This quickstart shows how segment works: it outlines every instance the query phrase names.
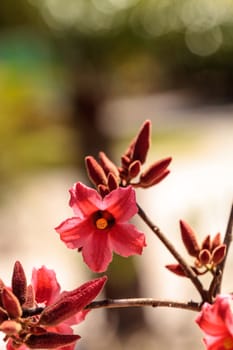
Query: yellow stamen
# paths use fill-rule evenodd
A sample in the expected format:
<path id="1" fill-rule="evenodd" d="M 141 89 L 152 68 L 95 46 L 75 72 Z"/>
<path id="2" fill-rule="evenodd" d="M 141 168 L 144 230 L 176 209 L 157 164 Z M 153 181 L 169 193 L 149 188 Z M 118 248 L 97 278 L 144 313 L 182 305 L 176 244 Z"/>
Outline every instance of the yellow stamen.
<path id="1" fill-rule="evenodd" d="M 106 229 L 108 225 L 108 221 L 104 218 L 100 218 L 96 220 L 96 227 L 101 230 L 105 229 L 105 227 Z"/>

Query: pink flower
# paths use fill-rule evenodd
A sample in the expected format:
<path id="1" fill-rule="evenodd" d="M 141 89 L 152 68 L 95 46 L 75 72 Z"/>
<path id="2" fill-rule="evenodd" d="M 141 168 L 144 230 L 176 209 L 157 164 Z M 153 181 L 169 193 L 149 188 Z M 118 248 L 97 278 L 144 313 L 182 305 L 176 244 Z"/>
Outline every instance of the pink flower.
<path id="1" fill-rule="evenodd" d="M 37 304 L 41 304 L 44 306 L 48 306 L 54 304 L 58 298 L 63 295 L 67 292 L 60 292 L 60 286 L 56 278 L 56 275 L 54 271 L 46 268 L 45 266 L 40 267 L 42 268 L 36 269 L 34 268 L 32 272 L 32 285 L 34 290 L 35 296 L 35 300 Z M 83 321 L 90 310 L 81 310 L 71 317 L 67 318 L 61 323 L 55 326 L 47 327 L 47 331 L 63 334 L 72 334 L 73 332 L 72 325 L 76 325 Z M 67 346 L 60 348 L 60 350 L 72 350 L 76 344 L 72 344 Z"/>
<path id="2" fill-rule="evenodd" d="M 7 342 L 6 347 L 7 350 L 13 350 L 17 349 L 21 350 L 36 349 L 48 349 L 73 350 L 76 342 L 80 339 L 79 335 L 74 334 L 71 325 L 77 324 L 84 319 L 88 311 L 85 307 L 100 293 L 106 281 L 106 275 L 87 282 L 73 290 L 60 292 L 60 286 L 57 281 L 55 271 L 47 269 L 44 265 L 39 270 L 33 269 L 32 278 L 32 284 L 28 285 L 24 270 L 20 262 L 16 261 L 13 271 L 11 287 L 6 287 L 2 280 L 0 282 L 1 293 L 0 298 L 1 305 L 0 310 L 0 331 L 5 335 L 3 340 Z"/>
<path id="3" fill-rule="evenodd" d="M 196 321 L 199 326 L 205 333 L 204 342 L 207 350 L 233 350 L 233 316 L 231 306 L 233 299 L 232 295 L 218 295 L 213 305 L 206 303 L 205 302 L 200 313 L 196 320 Z"/>
<path id="4" fill-rule="evenodd" d="M 61 240 L 66 244 L 68 248 L 81 250 L 84 260 L 91 270 L 98 272 L 102 272 L 106 270 L 112 259 L 112 253 L 114 252 L 122 256 L 127 257 L 136 254 L 141 254 L 144 246 L 146 246 L 144 234 L 138 231 L 134 225 L 128 223 L 128 220 L 138 212 L 135 197 L 135 193 L 131 186 L 124 188 L 116 188 L 103 198 L 97 191 L 78 182 L 74 186 L 70 191 L 71 198 L 69 203 L 73 210 L 75 216 L 64 221 L 55 229 L 60 235 Z"/>

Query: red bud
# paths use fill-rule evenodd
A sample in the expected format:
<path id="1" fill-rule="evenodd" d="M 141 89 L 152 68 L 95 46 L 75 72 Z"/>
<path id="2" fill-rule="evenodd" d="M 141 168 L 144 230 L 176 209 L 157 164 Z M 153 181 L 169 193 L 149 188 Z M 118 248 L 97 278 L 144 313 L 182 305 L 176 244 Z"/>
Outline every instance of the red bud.
<path id="1" fill-rule="evenodd" d="M 105 172 L 106 175 L 109 175 L 107 174 L 112 173 L 117 177 L 119 176 L 119 172 L 117 166 L 108 158 L 104 152 L 99 152 L 99 155 L 100 163 Z"/>
<path id="2" fill-rule="evenodd" d="M 180 226 L 182 239 L 185 246 L 188 252 L 191 256 L 197 257 L 198 254 L 200 250 L 200 248 L 197 241 L 195 232 L 192 229 L 187 223 L 181 220 L 180 221 Z"/>
<path id="3" fill-rule="evenodd" d="M 108 187 L 110 191 L 111 191 L 118 188 L 119 184 L 118 182 L 118 178 L 112 173 L 109 173 L 108 176 Z"/>
<path id="4" fill-rule="evenodd" d="M 145 162 L 146 158 L 150 145 L 150 135 L 151 125 L 151 121 L 147 120 L 148 121 L 145 121 L 138 134 L 136 138 L 134 143 L 134 147 L 133 151 L 132 160 L 139 160 L 142 165 Z"/>
<path id="5" fill-rule="evenodd" d="M 202 265 L 208 265 L 206 264 L 210 263 L 211 259 L 211 255 L 209 251 L 206 249 L 202 250 L 199 254 L 199 255 L 198 259 Z"/>
<path id="6" fill-rule="evenodd" d="M 21 316 L 22 314 L 22 310 L 19 302 L 17 298 L 10 290 L 5 287 L 4 287 L 2 291 L 2 295 L 1 296 L 4 309 L 6 310 L 10 318 L 17 318 Z"/>
<path id="7" fill-rule="evenodd" d="M 175 274 L 182 277 L 186 277 L 186 275 L 183 269 L 180 264 L 172 264 L 164 266 L 170 271 Z"/>
<path id="8" fill-rule="evenodd" d="M 103 277 L 92 280 L 85 283 L 81 286 L 73 291 L 67 292 L 63 292 L 59 299 L 53 304 L 45 308 L 41 315 L 40 324 L 45 325 L 56 325 L 74 315 L 80 311 L 94 299 L 99 293 L 103 287 L 106 281 L 107 277 L 103 275 Z"/>
<path id="9" fill-rule="evenodd" d="M 47 333 L 35 335 L 31 335 L 26 339 L 25 344 L 31 349 L 54 349 L 71 344 L 80 339 L 80 335 L 68 334 L 59 334 L 51 332 L 47 332 Z"/>
<path id="10" fill-rule="evenodd" d="M 26 295 L 27 297 L 25 302 L 23 306 L 23 308 L 27 308 L 29 309 L 34 307 L 35 305 L 35 293 L 33 288 L 32 285 L 28 285 L 27 287 L 27 291 Z"/>
<path id="11" fill-rule="evenodd" d="M 95 159 L 95 158 L 91 156 L 87 156 L 85 159 L 86 167 L 89 178 L 95 186 L 98 186 L 100 184 L 107 184 L 107 178 L 103 169 L 100 165 Z"/>
<path id="12" fill-rule="evenodd" d="M 221 245 L 222 241 L 221 243 L 221 234 L 219 233 L 217 233 L 214 237 L 212 241 L 212 244 L 211 249 L 213 250 L 220 245 Z"/>
<path id="13" fill-rule="evenodd" d="M 21 305 L 26 301 L 27 285 L 26 277 L 22 266 L 20 262 L 18 261 L 16 261 L 14 266 L 12 278 L 12 290 L 14 294 L 18 299 Z"/>
<path id="14" fill-rule="evenodd" d="M 139 173 L 141 168 L 141 162 L 137 160 L 133 161 L 130 165 L 128 170 L 129 172 L 129 177 L 132 178 L 136 177 Z"/>
<path id="15" fill-rule="evenodd" d="M 212 260 L 215 265 L 219 264 L 224 258 L 226 254 L 226 246 L 227 245 L 223 244 L 221 245 L 220 245 L 213 250 L 212 255 Z"/>
<path id="16" fill-rule="evenodd" d="M 97 189 L 101 196 L 104 197 L 108 194 L 109 194 L 109 190 L 108 186 L 100 184 L 100 185 L 97 186 Z"/>
<path id="17" fill-rule="evenodd" d="M 201 249 L 204 249 L 211 250 L 211 242 L 210 235 L 207 235 L 203 241 L 201 247 Z"/>

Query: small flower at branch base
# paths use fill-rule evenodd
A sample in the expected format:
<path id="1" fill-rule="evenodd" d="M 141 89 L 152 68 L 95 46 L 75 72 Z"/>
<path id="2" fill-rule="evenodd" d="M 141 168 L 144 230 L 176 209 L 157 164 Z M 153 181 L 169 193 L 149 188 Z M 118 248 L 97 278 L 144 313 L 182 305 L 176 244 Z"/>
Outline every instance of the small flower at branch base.
<path id="1" fill-rule="evenodd" d="M 90 310 L 84 309 L 99 293 L 107 280 L 105 276 L 85 283 L 74 290 L 68 291 L 60 292 L 60 286 L 57 281 L 54 271 L 48 269 L 44 266 L 37 270 L 33 268 L 32 279 L 32 284 L 28 286 L 22 265 L 16 261 L 13 273 L 11 289 L 7 287 L 1 282 L 1 288 L 0 301 L 2 306 L 0 308 L 0 331 L 5 334 L 4 341 L 7 342 L 6 350 L 12 350 L 17 349 L 24 350 L 37 348 L 46 349 L 58 348 L 61 350 L 73 350 L 75 343 L 81 336 L 75 335 L 71 326 L 77 324 L 82 321 Z M 23 280 L 21 284 L 18 277 L 22 276 Z M 13 289 L 20 296 L 18 297 L 13 293 Z M 21 298 L 23 290 L 25 298 Z"/>
<path id="2" fill-rule="evenodd" d="M 137 230 L 133 224 L 128 223 L 128 220 L 135 215 L 138 211 L 135 198 L 135 193 L 131 186 L 124 188 L 118 188 L 112 191 L 103 198 L 97 191 L 84 185 L 79 182 L 70 190 L 71 197 L 69 202 L 74 212 L 75 216 L 64 221 L 54 229 L 60 234 L 61 240 L 66 244 L 68 248 L 77 249 L 82 252 L 83 258 L 89 268 L 95 272 L 102 272 L 106 270 L 112 259 L 113 252 L 125 257 L 137 254 L 141 254 L 144 246 L 146 246 L 144 234 Z"/>
<path id="3" fill-rule="evenodd" d="M 205 302 L 200 313 L 196 319 L 196 322 L 203 331 L 205 335 L 204 338 L 204 342 L 207 350 L 233 350 L 233 319 L 232 306 L 233 300 L 232 295 L 227 294 L 225 295 L 218 295 L 215 301 L 212 305 Z"/>

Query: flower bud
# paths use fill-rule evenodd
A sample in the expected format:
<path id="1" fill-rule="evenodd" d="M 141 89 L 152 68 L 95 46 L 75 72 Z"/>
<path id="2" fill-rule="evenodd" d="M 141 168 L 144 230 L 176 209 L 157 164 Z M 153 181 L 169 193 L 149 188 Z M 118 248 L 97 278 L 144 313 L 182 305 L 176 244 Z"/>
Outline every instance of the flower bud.
<path id="1" fill-rule="evenodd" d="M 144 187 L 149 187 L 159 182 L 169 174 L 169 170 L 167 168 L 173 158 L 169 157 L 164 159 L 163 159 L 154 163 L 145 171 L 141 174 L 140 179 L 140 185 Z"/>
<path id="2" fill-rule="evenodd" d="M 203 241 L 201 245 L 201 249 L 204 249 L 211 250 L 211 240 L 210 235 L 207 235 Z"/>
<path id="3" fill-rule="evenodd" d="M 118 182 L 118 178 L 112 173 L 110 172 L 108 175 L 108 185 L 109 191 L 111 191 L 117 188 L 118 188 L 119 184 Z"/>
<path id="4" fill-rule="evenodd" d="M 221 245 L 220 245 L 213 250 L 212 255 L 212 260 L 215 265 L 218 265 L 224 258 L 226 254 L 226 246 L 227 245 L 223 244 Z"/>
<path id="5" fill-rule="evenodd" d="M 119 172 L 117 166 L 108 158 L 104 152 L 99 152 L 99 154 L 100 164 L 105 172 L 106 175 L 110 173 L 114 174 L 116 176 L 114 177 L 119 177 Z"/>
<path id="6" fill-rule="evenodd" d="M 80 335 L 68 334 L 61 334 L 50 332 L 45 333 L 36 335 L 32 334 L 26 339 L 25 344 L 31 349 L 54 349 L 58 348 L 62 346 L 66 346 L 73 343 L 79 339 L 80 339 Z"/>
<path id="7" fill-rule="evenodd" d="M 199 255 L 198 259 L 201 264 L 202 265 L 206 265 L 210 263 L 211 261 L 211 255 L 210 253 L 207 249 L 203 249 L 199 254 Z"/>
<path id="8" fill-rule="evenodd" d="M 171 272 L 179 276 L 186 277 L 186 275 L 181 265 L 179 264 L 171 264 L 164 266 Z"/>
<path id="9" fill-rule="evenodd" d="M 198 253 L 199 253 L 200 249 L 199 245 L 197 241 L 195 232 L 192 229 L 187 223 L 182 220 L 180 220 L 180 227 L 182 239 L 185 246 L 188 252 L 191 256 L 197 257 Z"/>
<path id="10" fill-rule="evenodd" d="M 18 299 L 21 305 L 26 301 L 27 285 L 26 277 L 22 266 L 20 262 L 18 261 L 16 261 L 14 267 L 12 278 L 12 290 L 14 294 Z"/>
<path id="11" fill-rule="evenodd" d="M 139 173 L 141 168 L 141 162 L 137 160 L 133 161 L 130 165 L 128 170 L 129 172 L 129 177 L 132 178 L 136 177 Z"/>
<path id="12" fill-rule="evenodd" d="M 2 291 L 2 292 L 1 296 L 4 309 L 6 310 L 10 318 L 17 318 L 21 316 L 22 314 L 22 310 L 19 302 L 17 298 L 10 290 L 5 287 L 4 287 Z"/>
<path id="13" fill-rule="evenodd" d="M 100 184 L 107 184 L 107 178 L 103 169 L 100 165 L 95 159 L 95 158 L 91 156 L 87 156 L 85 159 L 86 167 L 89 178 L 95 186 L 98 186 Z"/>
<path id="14" fill-rule="evenodd" d="M 150 137 L 151 123 L 148 119 L 143 125 L 140 130 L 133 144 L 134 145 L 132 157 L 132 160 L 139 160 L 141 164 L 144 164 L 150 145 Z"/>
<path id="15" fill-rule="evenodd" d="M 214 237 L 212 241 L 212 245 L 211 249 L 213 250 L 220 245 L 221 245 L 222 241 L 221 243 L 221 234 L 219 233 L 217 233 Z"/>
<path id="16" fill-rule="evenodd" d="M 43 325 L 50 325 L 48 326 L 56 325 L 65 320 L 76 314 L 76 313 L 80 311 L 92 301 L 99 293 L 103 287 L 106 281 L 106 276 L 92 280 L 85 283 L 81 286 L 73 291 L 67 292 L 63 292 L 59 299 L 53 304 L 48 306 L 44 310 L 41 314 L 41 317 L 39 323 Z"/>

